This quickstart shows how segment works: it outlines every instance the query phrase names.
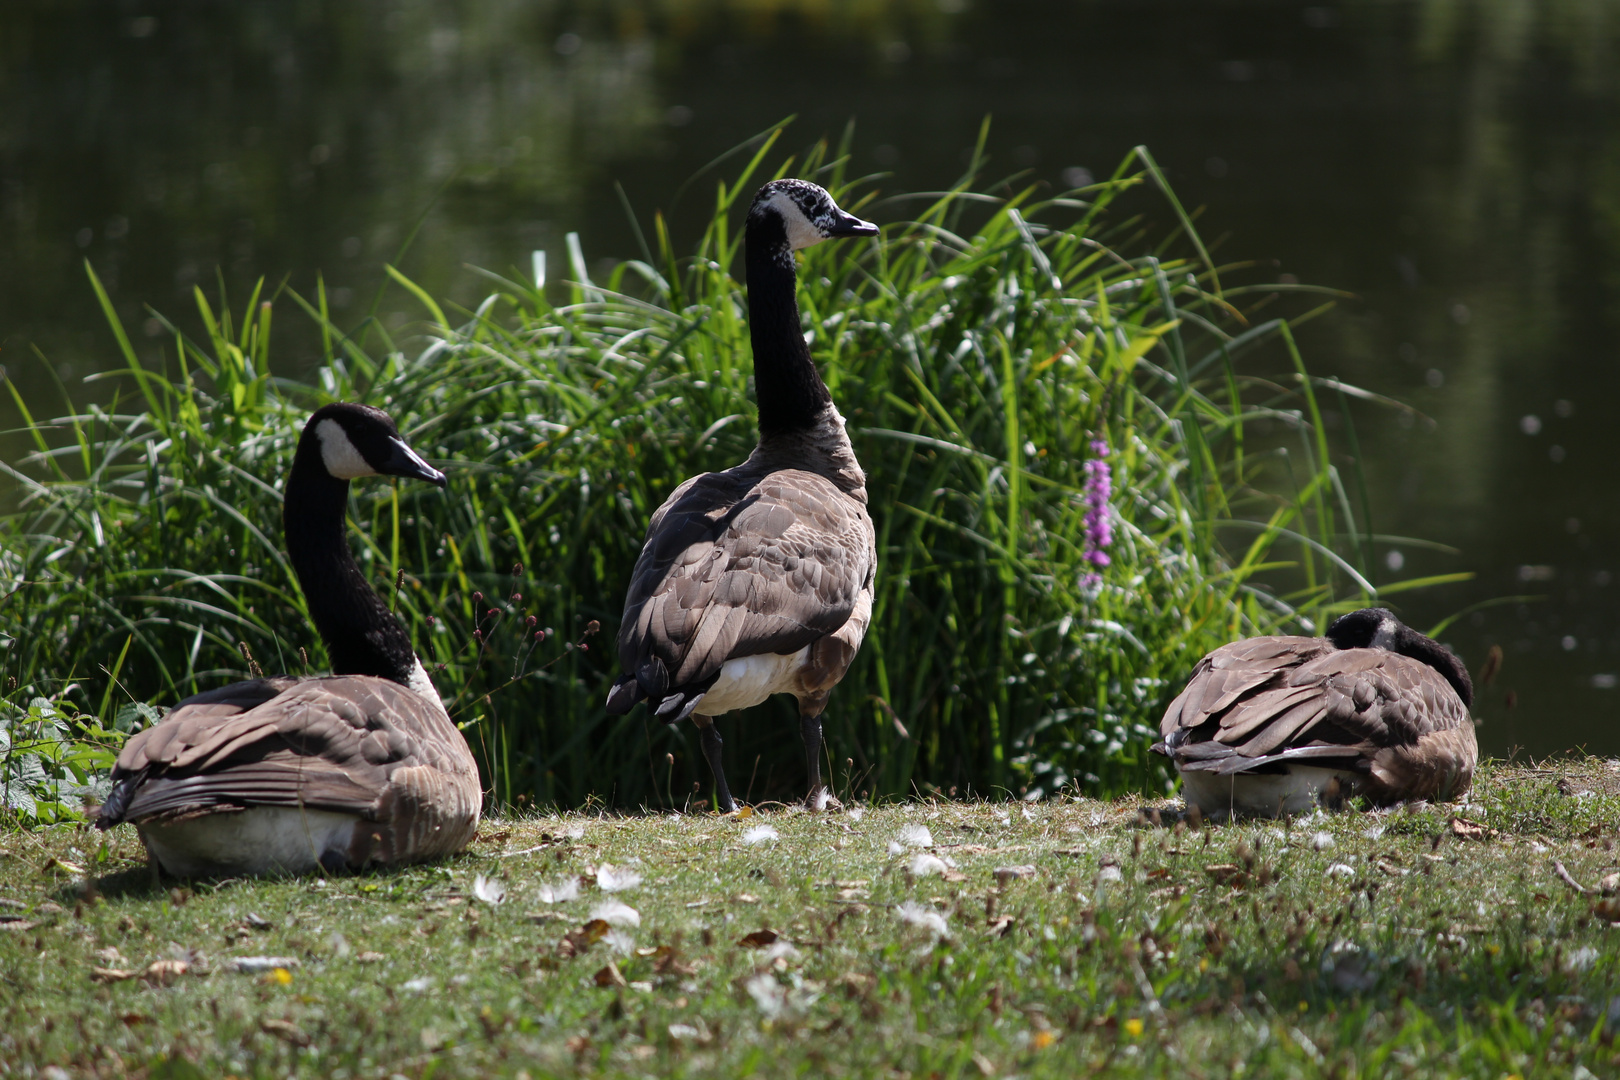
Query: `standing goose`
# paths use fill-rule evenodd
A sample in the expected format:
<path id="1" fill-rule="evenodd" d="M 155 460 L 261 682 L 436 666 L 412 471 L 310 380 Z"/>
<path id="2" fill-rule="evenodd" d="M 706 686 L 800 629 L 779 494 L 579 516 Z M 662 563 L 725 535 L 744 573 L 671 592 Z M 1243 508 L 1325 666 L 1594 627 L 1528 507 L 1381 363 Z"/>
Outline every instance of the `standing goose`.
<path id="1" fill-rule="evenodd" d="M 317 410 L 303 429 L 284 494 L 284 532 L 290 559 L 336 674 L 330 677 L 270 677 L 241 682 L 189 698 L 125 745 L 112 773 L 113 787 L 95 822 L 101 830 L 132 820 L 151 856 L 176 877 L 287 874 L 415 861 L 454 853 L 465 846 L 476 832 L 482 797 L 475 761 L 412 648 L 408 634 L 355 565 L 344 535 L 349 480 L 372 475 L 411 477 L 444 487 L 446 478 L 409 448 L 386 413 L 368 406 L 339 402 Z"/>
<path id="2" fill-rule="evenodd" d="M 1171 703 L 1161 723 L 1162 740 L 1151 749 L 1172 758 L 1181 774 L 1185 801 L 1211 817 L 1240 813 L 1281 816 L 1305 810 L 1336 795 L 1360 795 L 1381 806 L 1414 799 L 1449 798 L 1468 790 L 1478 754 L 1471 716 L 1472 682 L 1461 660 L 1438 643 L 1404 625 L 1389 610 L 1368 607 L 1339 617 L 1321 638 L 1273 636 L 1236 641 L 1209 653 L 1195 668 L 1185 690 Z"/>
<path id="3" fill-rule="evenodd" d="M 759 442 L 745 463 L 721 472 L 701 474 L 680 485 L 654 514 L 629 587 L 618 642 L 622 674 L 609 691 L 607 710 L 622 715 L 644 698 L 657 717 L 672 724 L 691 716 L 715 779 L 718 806 L 727 813 L 736 808 L 724 775 L 715 716 L 760 703 L 776 692 L 798 697 L 812 810 L 835 804 L 823 787 L 820 770 L 821 712 L 861 645 L 871 616 L 876 537 L 866 506 L 865 480 L 839 414 L 810 356 L 797 309 L 795 252 L 831 238 L 876 236 L 878 227 L 841 211 L 824 188 L 786 178 L 760 188 L 746 217 L 745 251 L 750 327 L 758 405 Z"/>

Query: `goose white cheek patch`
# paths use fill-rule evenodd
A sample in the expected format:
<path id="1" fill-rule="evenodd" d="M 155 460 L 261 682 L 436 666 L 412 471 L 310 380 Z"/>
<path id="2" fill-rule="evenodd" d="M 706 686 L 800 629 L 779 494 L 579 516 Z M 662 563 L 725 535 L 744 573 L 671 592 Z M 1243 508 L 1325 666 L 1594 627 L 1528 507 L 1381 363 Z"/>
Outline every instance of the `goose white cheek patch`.
<path id="1" fill-rule="evenodd" d="M 323 462 L 329 474 L 335 478 L 348 479 L 377 475 L 375 468 L 370 465 L 353 444 L 340 424 L 330 419 L 325 419 L 317 427 L 316 432 L 320 442 Z"/>
<path id="2" fill-rule="evenodd" d="M 824 236 L 806 216 L 796 201 L 785 193 L 774 195 L 768 204 L 775 208 L 783 219 L 790 248 L 794 250 L 801 250 L 822 242 Z"/>

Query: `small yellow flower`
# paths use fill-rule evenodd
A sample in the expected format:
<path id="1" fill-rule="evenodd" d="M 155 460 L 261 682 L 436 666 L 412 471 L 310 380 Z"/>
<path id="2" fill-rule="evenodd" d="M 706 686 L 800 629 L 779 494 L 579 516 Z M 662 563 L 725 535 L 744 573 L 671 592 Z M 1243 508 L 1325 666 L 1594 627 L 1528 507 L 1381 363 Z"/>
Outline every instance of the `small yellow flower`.
<path id="1" fill-rule="evenodd" d="M 1489 955 L 1494 956 L 1499 955 L 1501 951 L 1501 945 L 1493 942 L 1486 945 L 1486 950 Z"/>
<path id="2" fill-rule="evenodd" d="M 1309 1003 L 1306 1001 L 1300 1001 L 1297 1007 L 1299 1012 L 1303 1013 L 1309 1010 Z"/>
<path id="3" fill-rule="evenodd" d="M 1126 1020 L 1124 1024 L 1124 1029 L 1127 1035 L 1133 1038 L 1140 1037 L 1144 1030 L 1144 1026 L 1143 1021 L 1139 1018 L 1133 1017 Z"/>
<path id="4" fill-rule="evenodd" d="M 1198 966 L 1199 973 L 1206 973 L 1209 968 L 1209 962 L 1207 958 L 1200 958 Z"/>
<path id="5" fill-rule="evenodd" d="M 1031 1036 L 1031 1046 L 1035 1051 L 1044 1050 L 1054 1042 L 1055 1038 L 1050 1030 L 1040 1029 L 1033 1032 Z"/>
<path id="6" fill-rule="evenodd" d="M 266 975 L 266 982 L 274 985 L 285 986 L 290 985 L 293 980 L 291 972 L 287 969 L 282 967 L 275 968 Z"/>

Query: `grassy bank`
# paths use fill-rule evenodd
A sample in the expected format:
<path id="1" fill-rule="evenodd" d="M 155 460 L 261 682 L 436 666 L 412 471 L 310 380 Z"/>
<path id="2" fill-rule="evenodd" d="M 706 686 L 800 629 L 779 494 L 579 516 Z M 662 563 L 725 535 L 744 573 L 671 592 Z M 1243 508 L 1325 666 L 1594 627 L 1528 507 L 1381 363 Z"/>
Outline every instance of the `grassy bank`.
<path id="1" fill-rule="evenodd" d="M 357 485 L 352 505 L 364 565 L 390 594 L 479 756 L 497 803 L 682 806 L 707 772 L 683 733 L 601 710 L 625 582 L 650 513 L 684 476 L 741 461 L 753 444 L 745 297 L 738 277 L 741 203 L 768 173 L 816 176 L 848 207 L 884 225 L 881 241 L 810 250 L 800 277 L 805 325 L 866 469 L 879 536 L 878 596 L 870 637 L 826 715 L 833 781 L 842 794 L 1111 792 L 1164 786 L 1166 774 L 1144 751 L 1164 704 L 1199 655 L 1240 634 L 1313 627 L 1372 593 L 1371 543 L 1355 476 L 1339 469 L 1356 451 L 1349 412 L 1330 446 L 1321 411 L 1344 408 L 1345 388 L 1309 378 L 1290 331 L 1329 299 L 1241 265 L 1218 266 L 1145 152 L 1133 153 L 1110 180 L 1058 198 L 1004 184 L 976 194 L 977 166 L 952 192 L 896 197 L 844 174 L 840 152 L 784 156 L 773 134 L 719 191 L 696 251 L 676 253 L 661 217 L 648 222 L 645 252 L 594 282 L 576 240 L 562 282 L 490 275 L 490 295 L 473 310 L 445 309 L 396 271 L 386 286 L 420 305 L 425 321 L 396 336 L 375 320 L 340 328 L 320 292 L 257 294 L 237 308 L 202 296 L 156 357 L 140 355 L 114 319 L 116 401 L 60 416 L 57 405 L 22 401 L 38 453 L 4 472 L 15 488 L 0 530 L 0 673 L 13 730 L 4 761 L 78 790 L 94 772 L 51 759 L 144 720 L 134 711 L 244 676 L 249 653 L 265 670 L 314 671 L 325 666 L 280 546 L 279 488 L 306 412 L 335 397 L 379 404 L 451 478 L 448 494 L 378 483 Z M 800 783 L 788 704 L 779 701 L 726 730 L 728 768 L 748 798 L 782 796 Z M 271 378 L 272 326 L 285 318 L 316 319 L 326 355 L 308 383 Z M 1086 463 L 1101 460 L 1112 473 L 1110 565 L 1088 559 Z"/>
<path id="2" fill-rule="evenodd" d="M 176 884 L 151 878 L 134 836 L 60 827 L 0 839 L 0 1072 L 56 1065 L 72 1076 L 774 1076 L 973 1077 L 995 1076 L 1388 1077 L 1604 1076 L 1619 1070 L 1620 966 L 1612 941 L 1620 900 L 1602 894 L 1620 813 L 1620 762 L 1594 760 L 1532 768 L 1487 765 L 1468 805 L 1197 830 L 1143 821 L 1136 803 L 1063 798 L 1034 805 L 918 801 L 825 818 L 770 810 L 741 819 L 686 815 L 528 817 L 488 823 L 471 853 L 442 865 L 344 879 Z"/>

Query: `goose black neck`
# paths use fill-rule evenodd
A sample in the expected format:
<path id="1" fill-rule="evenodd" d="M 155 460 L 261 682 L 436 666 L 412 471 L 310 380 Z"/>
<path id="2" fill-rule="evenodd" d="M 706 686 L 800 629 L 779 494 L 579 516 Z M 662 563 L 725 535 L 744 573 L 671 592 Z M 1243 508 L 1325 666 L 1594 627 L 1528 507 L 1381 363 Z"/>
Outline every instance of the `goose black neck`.
<path id="1" fill-rule="evenodd" d="M 1437 671 L 1452 685 L 1465 706 L 1472 706 L 1473 689 L 1470 675 L 1459 657 L 1432 639 L 1402 625 L 1397 637 L 1395 651 L 1424 663 Z"/>
<path id="2" fill-rule="evenodd" d="M 750 215 L 747 226 L 745 252 L 751 338 L 761 438 L 813 428 L 833 399 L 816 369 L 803 336 L 795 293 L 797 271 L 782 219 L 774 211 Z"/>
<path id="3" fill-rule="evenodd" d="M 334 675 L 374 675 L 407 684 L 417 661 L 407 632 L 368 583 L 353 558 L 344 533 L 349 481 L 332 477 L 323 465 L 318 440 L 310 433 L 300 442 L 284 496 L 284 534 L 288 552 L 317 630 L 325 644 Z"/>

